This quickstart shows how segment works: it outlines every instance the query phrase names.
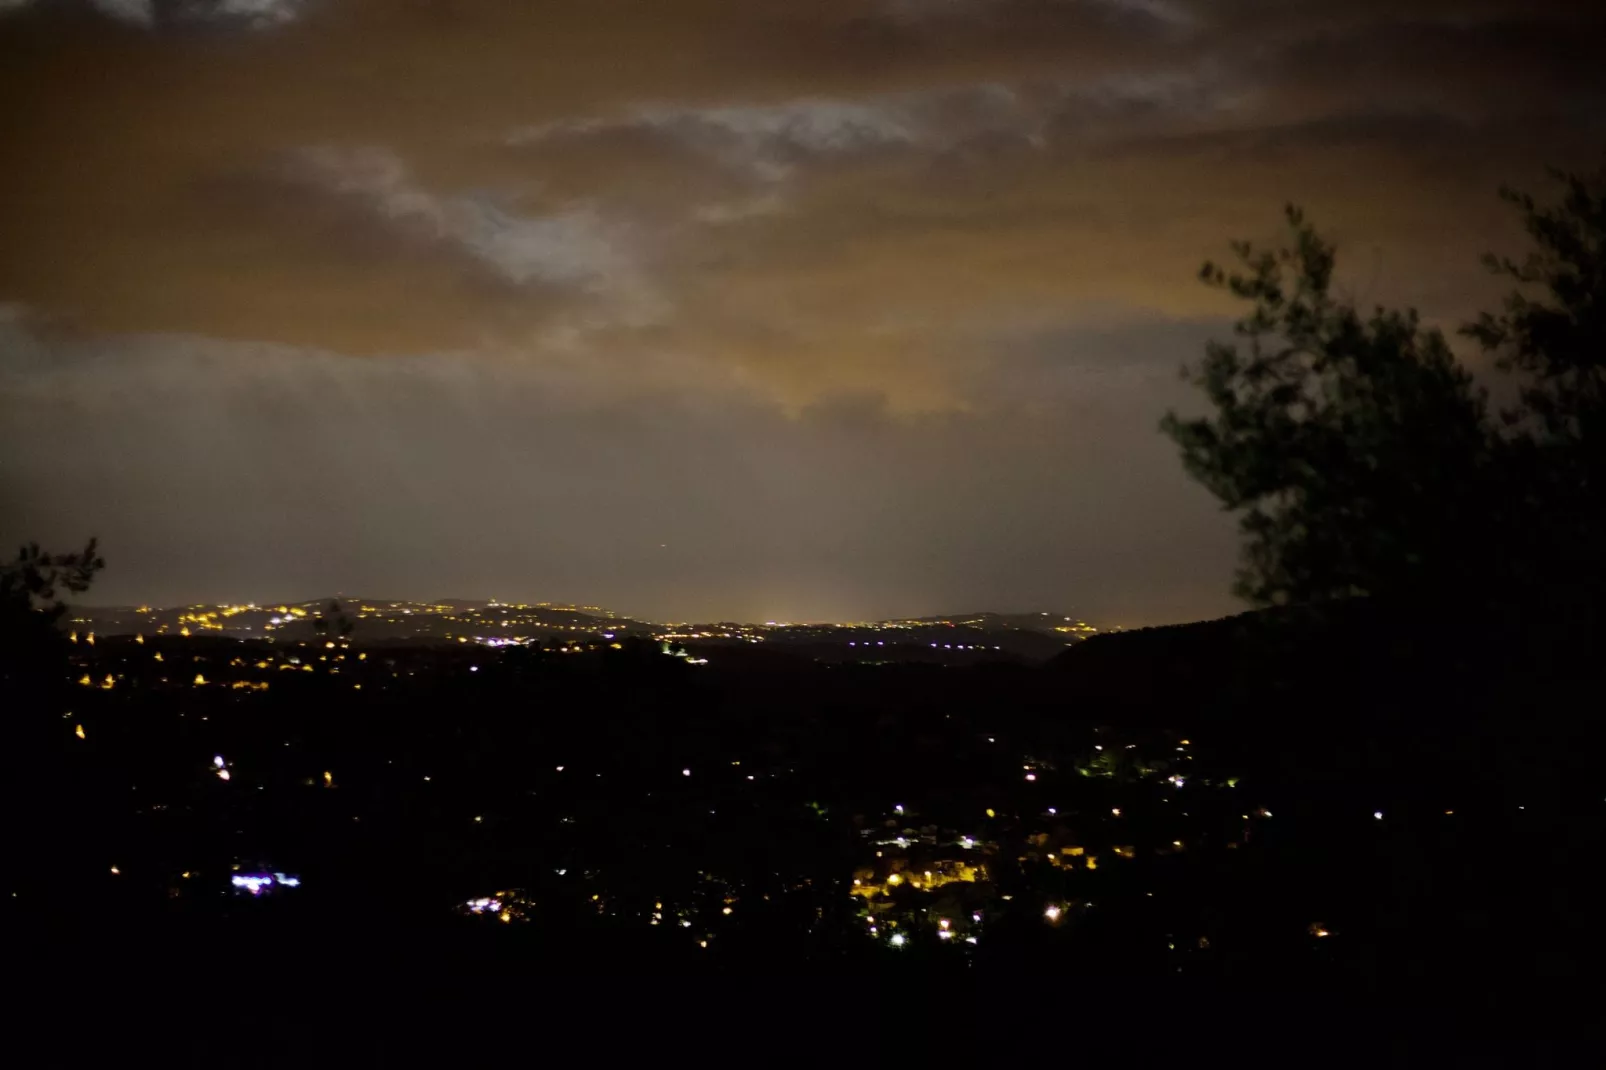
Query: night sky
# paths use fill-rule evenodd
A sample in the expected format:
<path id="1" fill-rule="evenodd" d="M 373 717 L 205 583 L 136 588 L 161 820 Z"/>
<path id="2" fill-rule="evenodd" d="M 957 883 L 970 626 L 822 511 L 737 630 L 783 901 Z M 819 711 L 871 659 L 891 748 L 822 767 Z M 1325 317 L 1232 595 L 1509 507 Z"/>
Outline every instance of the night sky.
<path id="1" fill-rule="evenodd" d="M 1538 186 L 1543 164 L 1592 165 L 1606 140 L 1602 5 L 1550 0 L 723 0 L 0 0 L 0 539 L 70 546 L 98 533 L 108 562 L 95 603 L 302 599 L 329 594 L 576 601 L 659 619 L 851 619 L 942 611 L 1061 609 L 1128 626 L 1231 612 L 1234 524 L 1186 475 L 1155 424 L 1168 408 L 1198 405 L 1176 372 L 1234 312 L 1194 278 L 1234 237 L 1274 237 L 1283 201 L 1301 202 L 1340 244 L 1344 290 L 1366 303 L 1410 304 L 1451 327 L 1498 292 L 1476 261 L 1485 249 L 1520 249 L 1516 222 L 1492 194 L 1501 181 Z"/>

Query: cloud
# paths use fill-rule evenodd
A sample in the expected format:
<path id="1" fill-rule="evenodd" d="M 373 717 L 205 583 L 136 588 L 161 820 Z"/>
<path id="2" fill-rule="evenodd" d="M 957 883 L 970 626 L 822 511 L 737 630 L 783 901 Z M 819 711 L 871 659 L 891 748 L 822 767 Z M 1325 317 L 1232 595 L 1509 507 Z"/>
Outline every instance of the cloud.
<path id="1" fill-rule="evenodd" d="M 90 0 L 90 8 L 115 22 L 151 29 L 164 25 L 207 24 L 262 29 L 292 22 L 301 16 L 308 0 L 142 0 Z M 0 0 L 0 15 L 34 6 L 51 9 L 69 9 L 74 5 L 58 0 Z"/>
<path id="2" fill-rule="evenodd" d="M 966 414 L 897 417 L 876 394 L 832 395 L 793 416 L 728 376 L 717 362 L 650 360 L 624 388 L 596 364 L 430 355 L 369 362 L 317 351 L 168 335 L 137 340 L 72 337 L 22 322 L 0 327 L 0 450 L 22 462 L 0 470 L 0 537 L 69 541 L 96 531 L 112 564 L 96 597 L 114 601 L 308 597 L 337 591 L 394 597 L 489 596 L 584 600 L 654 617 L 770 618 L 892 615 L 966 606 L 1065 607 L 1132 622 L 1202 615 L 1224 608 L 1232 545 L 1230 526 L 1181 473 L 1168 444 L 1148 431 L 1134 439 L 1123 428 L 1151 424 L 1159 396 L 1117 383 L 1097 403 L 1033 408 L 1004 403 Z"/>
<path id="3" fill-rule="evenodd" d="M 119 21 L 147 27 L 155 25 L 156 13 L 154 0 L 90 0 L 96 9 L 110 17 Z"/>
<path id="4" fill-rule="evenodd" d="M 1235 310 L 1194 277 L 1234 237 L 1275 238 L 1282 203 L 1300 201 L 1340 243 L 1340 284 L 1362 300 L 1414 305 L 1449 326 L 1497 296 L 1476 257 L 1522 245 L 1494 187 L 1541 181 L 1540 164 L 1592 165 L 1606 130 L 1606 84 L 1591 49 L 1606 13 L 1560 0 L 1384 0 L 1290 4 L 1253 0 L 748 0 L 557 0 L 125 2 L 98 15 L 78 3 L 0 1 L 0 97 L 29 102 L 0 116 L 11 166 L 0 171 L 0 422 L 9 528 L 71 540 L 96 527 L 125 547 L 133 574 L 180 597 L 240 596 L 229 561 L 263 559 L 263 597 L 432 574 L 458 593 L 488 593 L 497 576 L 530 575 L 532 596 L 613 599 L 624 609 L 806 616 L 805 604 L 861 611 L 1074 601 L 1085 591 L 1131 591 L 1160 620 L 1167 591 L 1195 591 L 1177 617 L 1222 606 L 1229 536 L 1153 428 L 1162 410 L 1194 397 L 1172 374 Z"/>
<path id="5" fill-rule="evenodd" d="M 537 281 L 597 290 L 639 286 L 639 273 L 621 235 L 610 233 L 604 221 L 587 205 L 571 205 L 558 212 L 533 218 L 520 216 L 484 193 L 440 198 L 415 184 L 402 161 L 389 150 L 318 148 L 297 154 L 312 180 L 337 193 L 355 196 L 365 201 L 376 215 L 401 227 L 420 226 L 434 238 L 452 243 L 485 263 L 515 286 Z"/>

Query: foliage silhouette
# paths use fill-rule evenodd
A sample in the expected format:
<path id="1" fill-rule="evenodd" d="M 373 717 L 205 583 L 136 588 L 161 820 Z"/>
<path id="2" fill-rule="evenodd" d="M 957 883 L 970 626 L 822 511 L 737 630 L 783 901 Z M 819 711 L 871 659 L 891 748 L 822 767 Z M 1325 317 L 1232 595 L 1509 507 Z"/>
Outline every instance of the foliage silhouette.
<path id="1" fill-rule="evenodd" d="M 1441 331 L 1422 325 L 1415 310 L 1376 308 L 1367 316 L 1333 293 L 1335 250 L 1295 206 L 1285 209 L 1290 243 L 1270 251 L 1235 242 L 1236 270 L 1205 263 L 1200 278 L 1254 306 L 1234 327 L 1235 340 L 1210 342 L 1203 362 L 1184 373 L 1202 388 L 1215 411 L 1195 420 L 1167 414 L 1161 428 L 1179 444 L 1186 469 L 1239 517 L 1245 545 L 1234 591 L 1254 605 L 1317 603 L 1359 595 L 1422 602 L 1463 600 L 1474 593 L 1507 603 L 1565 597 L 1574 610 L 1590 612 L 1601 591 L 1600 568 L 1606 417 L 1606 172 L 1584 177 L 1555 173 L 1566 191 L 1554 205 L 1506 189 L 1501 196 L 1522 211 L 1536 250 L 1520 262 L 1490 255 L 1489 267 L 1542 297 L 1517 290 L 1499 314 L 1486 313 L 1462 331 L 1498 357 L 1498 368 L 1521 376 L 1519 406 L 1491 419 L 1486 393 L 1456 357 Z"/>
<path id="2" fill-rule="evenodd" d="M 21 547 L 13 560 L 0 565 L 0 651 L 0 685 L 7 688 L 31 686 L 48 677 L 53 653 L 59 656 L 62 638 L 58 624 L 66 609 L 61 593 L 80 594 L 87 590 L 105 563 L 98 553 L 98 540 L 91 538 L 82 550 L 68 553 L 46 553 L 34 542 Z"/>

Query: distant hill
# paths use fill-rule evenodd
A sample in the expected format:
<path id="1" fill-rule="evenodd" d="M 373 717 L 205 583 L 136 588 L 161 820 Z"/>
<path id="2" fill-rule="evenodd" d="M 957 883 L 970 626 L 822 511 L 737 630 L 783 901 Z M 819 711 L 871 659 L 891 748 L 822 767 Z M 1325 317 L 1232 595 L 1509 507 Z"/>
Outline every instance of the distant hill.
<path id="1" fill-rule="evenodd" d="M 517 603 L 449 598 L 429 602 L 342 596 L 338 600 L 360 642 L 431 640 L 491 643 L 545 642 L 556 639 L 647 637 L 680 644 L 745 643 L 787 648 L 793 657 L 823 661 L 928 661 L 963 664 L 994 659 L 1039 662 L 1100 632 L 1098 627 L 1078 617 L 1060 613 L 1005 613 L 979 612 L 863 622 L 780 623 L 658 623 L 623 617 L 603 607 L 548 603 Z M 66 623 L 73 631 L 108 636 L 134 634 L 306 640 L 318 635 L 314 622 L 328 609 L 331 598 L 272 604 L 209 604 L 156 608 L 146 606 L 74 607 Z"/>
<path id="2" fill-rule="evenodd" d="M 434 602 L 349 597 L 274 604 L 206 604 L 176 607 L 73 607 L 67 623 L 77 631 L 104 634 L 214 634 L 244 638 L 307 638 L 317 633 L 313 622 L 337 600 L 363 639 L 438 638 L 442 639 L 539 638 L 607 634 L 647 634 L 655 625 L 616 616 L 606 609 L 558 604 L 515 604 L 492 601 L 452 599 Z"/>
<path id="3" fill-rule="evenodd" d="M 1344 710 L 1344 716 L 1358 720 L 1379 716 L 1448 717 L 1457 703 L 1478 701 L 1495 682 L 1520 689 L 1576 670 L 1537 617 L 1504 610 L 1388 605 L 1364 597 L 1316 605 L 1263 609 L 1211 621 L 1098 635 L 1052 658 L 1047 668 L 1063 676 L 1073 698 L 1127 710 L 1212 709 L 1237 720 L 1253 712 L 1274 720 L 1298 716 L 1315 707 Z"/>

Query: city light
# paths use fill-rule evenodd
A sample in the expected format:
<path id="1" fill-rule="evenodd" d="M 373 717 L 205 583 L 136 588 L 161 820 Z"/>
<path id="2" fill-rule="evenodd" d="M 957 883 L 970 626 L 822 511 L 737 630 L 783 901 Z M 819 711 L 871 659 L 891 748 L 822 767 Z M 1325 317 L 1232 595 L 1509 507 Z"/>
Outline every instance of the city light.
<path id="1" fill-rule="evenodd" d="M 300 878 L 288 876 L 282 873 L 275 872 L 270 874 L 235 874 L 231 876 L 231 883 L 234 888 L 246 891 L 253 896 L 258 896 L 276 884 L 289 888 L 300 887 Z"/>

